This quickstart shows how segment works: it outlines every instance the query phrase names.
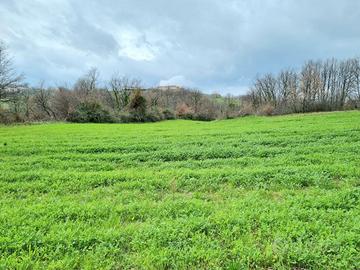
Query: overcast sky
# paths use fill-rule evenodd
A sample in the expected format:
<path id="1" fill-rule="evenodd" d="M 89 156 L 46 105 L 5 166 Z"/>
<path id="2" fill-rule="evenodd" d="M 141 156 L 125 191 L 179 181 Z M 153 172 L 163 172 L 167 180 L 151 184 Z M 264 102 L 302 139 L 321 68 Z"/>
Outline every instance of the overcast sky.
<path id="1" fill-rule="evenodd" d="M 129 76 L 140 78 L 146 86 L 173 84 L 199 88 L 203 91 L 239 94 L 244 92 L 256 75 L 268 72 L 276 72 L 283 68 L 290 67 L 299 68 L 305 60 L 332 57 L 342 58 L 360 56 L 360 0 L 354 0 L 165 0 L 0 0 L 0 37 L 8 46 L 18 70 L 24 72 L 28 81 L 35 85 L 43 79 L 49 84 L 73 83 L 76 78 L 94 66 L 99 67 L 103 81 L 116 71 Z"/>

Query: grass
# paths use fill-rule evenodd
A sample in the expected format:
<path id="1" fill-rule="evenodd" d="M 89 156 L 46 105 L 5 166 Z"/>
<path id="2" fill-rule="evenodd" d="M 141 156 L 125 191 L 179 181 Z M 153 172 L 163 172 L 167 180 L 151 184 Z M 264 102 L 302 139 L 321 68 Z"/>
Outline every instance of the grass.
<path id="1" fill-rule="evenodd" d="M 0 269 L 261 269 L 360 269 L 360 111 L 273 117 L 254 117 L 212 122 L 174 121 L 146 124 L 49 124 L 22 126 L 0 126 Z"/>

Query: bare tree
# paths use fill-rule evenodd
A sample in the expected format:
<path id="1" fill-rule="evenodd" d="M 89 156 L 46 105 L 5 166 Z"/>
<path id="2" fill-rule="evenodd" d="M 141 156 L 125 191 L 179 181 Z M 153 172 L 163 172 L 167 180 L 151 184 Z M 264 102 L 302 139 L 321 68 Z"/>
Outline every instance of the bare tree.
<path id="1" fill-rule="evenodd" d="M 354 64 L 353 77 L 354 81 L 353 90 L 353 96 L 355 100 L 355 103 L 360 106 L 360 61 L 358 58 L 354 60 Z"/>
<path id="2" fill-rule="evenodd" d="M 264 76 L 256 79 L 255 85 L 254 86 L 256 90 L 258 97 L 259 101 L 263 103 L 267 103 L 276 106 L 277 100 L 276 101 L 277 93 L 277 81 L 273 74 L 267 74 Z"/>
<path id="3" fill-rule="evenodd" d="M 0 102 L 7 102 L 17 94 L 20 88 L 23 79 L 23 75 L 18 75 L 14 69 L 12 61 L 7 52 L 7 50 L 4 44 L 0 42 Z"/>
<path id="4" fill-rule="evenodd" d="M 52 105 L 54 111 L 57 116 L 58 119 L 67 119 L 68 116 L 73 106 L 74 106 L 73 101 L 73 96 L 71 91 L 65 87 L 58 87 L 54 94 Z"/>
<path id="5" fill-rule="evenodd" d="M 339 69 L 339 74 L 338 89 L 336 97 L 337 104 L 337 109 L 340 109 L 344 107 L 347 97 L 349 97 L 351 91 L 355 82 L 353 77 L 354 73 L 352 72 L 356 69 L 356 64 L 353 59 L 349 59 L 344 61 L 343 60 L 340 64 Z"/>
<path id="6" fill-rule="evenodd" d="M 195 89 L 191 91 L 192 106 L 194 110 L 195 115 L 196 114 L 199 113 L 200 105 L 201 100 L 203 95 L 202 94 L 198 89 Z"/>
<path id="7" fill-rule="evenodd" d="M 81 78 L 75 83 L 74 90 L 77 94 L 78 98 L 83 101 L 87 101 L 92 95 L 96 90 L 98 86 L 99 76 L 100 76 L 99 72 L 97 68 L 93 67 Z"/>
<path id="8" fill-rule="evenodd" d="M 125 76 L 121 76 L 117 73 L 115 73 L 112 77 L 109 82 L 109 87 L 113 95 L 113 96 L 115 103 L 115 107 L 114 109 L 118 111 L 124 110 L 129 103 L 131 94 L 134 90 L 140 89 L 140 84 L 141 84 L 140 80 L 136 79 L 131 79 Z"/>
<path id="9" fill-rule="evenodd" d="M 303 67 L 300 73 L 300 86 L 299 91 L 301 102 L 302 112 L 308 112 L 314 110 L 314 105 L 318 99 L 321 87 L 321 62 L 308 61 Z"/>
<path id="10" fill-rule="evenodd" d="M 40 112 L 45 114 L 48 118 L 52 118 L 56 119 L 57 118 L 55 113 L 51 106 L 50 102 L 52 95 L 52 93 L 50 89 L 45 89 L 44 86 L 44 82 L 41 82 L 40 86 L 36 89 L 34 97 L 34 101 L 36 106 L 39 110 Z"/>
<path id="11" fill-rule="evenodd" d="M 155 110 L 159 108 L 160 106 L 161 94 L 161 90 L 155 88 L 150 90 L 147 96 L 148 96 L 150 107 L 153 110 Z"/>
<path id="12" fill-rule="evenodd" d="M 283 109 L 291 109 L 296 111 L 297 101 L 298 76 L 297 75 L 293 70 L 285 70 L 281 71 L 278 77 L 277 96 L 278 101 L 278 105 L 282 106 Z"/>

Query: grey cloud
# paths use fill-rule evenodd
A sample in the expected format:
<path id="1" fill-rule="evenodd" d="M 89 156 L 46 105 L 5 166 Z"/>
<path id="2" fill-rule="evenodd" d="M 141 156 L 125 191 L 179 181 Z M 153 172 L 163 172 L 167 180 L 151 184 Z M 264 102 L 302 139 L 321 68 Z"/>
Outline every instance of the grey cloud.
<path id="1" fill-rule="evenodd" d="M 101 55 L 108 55 L 116 53 L 118 48 L 118 44 L 113 36 L 102 30 L 102 29 L 92 25 L 80 16 L 75 16 L 77 17 L 69 21 L 67 26 L 70 31 L 70 33 L 67 38 L 71 41 L 71 45 L 83 51 L 89 51 Z"/>
<path id="2" fill-rule="evenodd" d="M 224 92 L 240 93 L 244 91 L 258 73 L 274 72 L 287 67 L 299 67 L 308 58 L 345 57 L 359 56 L 360 30 L 357 26 L 360 22 L 360 2 L 356 0 L 339 1 L 331 0 L 292 0 L 192 0 L 174 1 L 156 0 L 152 1 L 140 0 L 105 1 L 86 0 L 59 0 L 47 1 L 3 0 L 0 4 L 0 12 L 6 16 L 0 16 L 0 32 L 4 40 L 12 48 L 18 67 L 26 72 L 30 81 L 36 81 L 40 78 L 55 82 L 68 81 L 73 80 L 91 66 L 98 66 L 106 80 L 115 70 L 128 75 L 142 78 L 146 85 L 170 82 L 184 82 L 208 91 L 218 90 Z"/>

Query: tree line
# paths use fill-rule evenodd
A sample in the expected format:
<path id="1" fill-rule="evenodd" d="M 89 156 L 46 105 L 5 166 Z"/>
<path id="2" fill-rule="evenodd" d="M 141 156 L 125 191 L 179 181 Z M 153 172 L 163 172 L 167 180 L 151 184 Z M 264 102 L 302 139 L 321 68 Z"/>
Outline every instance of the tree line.
<path id="1" fill-rule="evenodd" d="M 144 88 L 140 80 L 127 77 L 117 73 L 113 74 L 107 82 L 100 81 L 100 72 L 95 68 L 90 69 L 71 86 L 46 87 L 44 82 L 35 87 L 24 84 L 24 75 L 18 75 L 13 67 L 11 59 L 8 54 L 5 46 L 0 46 L 0 122 L 6 123 L 21 122 L 56 121 L 85 122 L 141 122 L 158 121 L 168 119 L 176 119 L 211 120 L 219 118 L 235 117 L 240 108 L 240 98 L 231 96 L 225 97 L 216 94 L 210 95 L 204 94 L 197 89 L 192 89 L 180 87 L 162 87 Z"/>
<path id="2" fill-rule="evenodd" d="M 50 121 L 89 122 L 99 123 L 104 122 L 146 122 L 173 119 L 214 120 L 256 114 L 267 115 L 306 112 L 352 109 L 360 107 L 360 68 L 359 59 L 351 59 L 340 61 L 333 59 L 322 61 L 308 61 L 298 73 L 291 69 L 285 70 L 276 75 L 268 74 L 257 78 L 246 95 L 238 96 L 214 94 L 208 95 L 198 90 L 180 87 L 162 87 L 144 88 L 140 80 L 124 76 L 115 72 L 107 82 L 100 81 L 100 72 L 95 68 L 91 68 L 71 86 L 46 87 L 44 82 L 35 87 L 27 85 L 24 81 L 24 76 L 17 73 L 5 46 L 0 43 L 0 123 Z"/>
<path id="3" fill-rule="evenodd" d="M 278 75 L 267 74 L 256 79 L 248 94 L 247 98 L 250 103 L 251 109 L 255 111 L 264 111 L 270 114 L 300 113 L 323 111 L 329 111 L 360 108 L 360 62 L 358 58 L 353 58 L 340 61 L 334 58 L 323 61 L 309 61 L 305 63 L 299 72 L 289 69 L 283 70 Z"/>

